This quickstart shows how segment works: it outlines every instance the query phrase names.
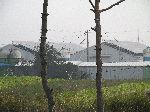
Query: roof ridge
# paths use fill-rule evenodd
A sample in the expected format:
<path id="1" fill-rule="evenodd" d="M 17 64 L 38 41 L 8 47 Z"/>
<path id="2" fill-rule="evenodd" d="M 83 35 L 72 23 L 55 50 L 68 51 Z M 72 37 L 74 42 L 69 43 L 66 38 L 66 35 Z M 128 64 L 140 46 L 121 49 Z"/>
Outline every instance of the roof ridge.
<path id="1" fill-rule="evenodd" d="M 139 54 L 137 53 L 136 53 L 130 50 L 122 47 L 116 44 L 112 43 L 105 42 L 108 43 L 110 45 L 111 44 L 115 45 L 123 50 L 122 51 L 123 52 L 127 53 L 125 52 L 126 50 L 130 55 L 130 53 L 135 54 Z M 110 47 L 114 48 L 111 46 L 110 46 Z M 125 51 L 124 50 L 125 49 Z"/>

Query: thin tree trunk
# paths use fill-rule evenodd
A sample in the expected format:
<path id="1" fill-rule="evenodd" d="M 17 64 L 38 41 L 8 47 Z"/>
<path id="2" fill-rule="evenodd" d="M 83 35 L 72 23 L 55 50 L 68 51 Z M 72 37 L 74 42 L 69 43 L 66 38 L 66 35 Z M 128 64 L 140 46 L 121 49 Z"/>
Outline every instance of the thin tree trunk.
<path id="1" fill-rule="evenodd" d="M 47 98 L 48 104 L 48 111 L 51 112 L 53 111 L 54 102 L 53 99 L 53 90 L 48 87 L 47 74 L 47 68 L 46 53 L 46 42 L 47 36 L 46 38 L 47 28 L 47 18 L 48 14 L 47 12 L 48 0 L 44 0 L 43 6 L 42 21 L 42 31 L 41 35 L 40 39 L 41 37 L 40 50 L 41 66 L 41 71 L 42 85 Z"/>
<path id="2" fill-rule="evenodd" d="M 90 28 L 96 32 L 96 63 L 97 67 L 96 80 L 97 98 L 97 112 L 104 112 L 104 104 L 103 99 L 102 84 L 102 64 L 101 49 L 102 51 L 101 46 L 101 40 L 102 36 L 101 31 L 100 19 L 100 15 L 101 13 L 106 11 L 109 10 L 115 6 L 116 6 L 125 1 L 126 0 L 121 0 L 115 3 L 104 9 L 101 9 L 100 11 L 100 0 L 95 0 L 95 6 L 92 1 L 93 0 L 89 0 L 90 3 L 93 9 L 89 9 L 95 13 L 95 19 L 96 27 L 94 28 Z"/>
<path id="3" fill-rule="evenodd" d="M 99 8 L 100 0 L 95 0 L 95 16 L 96 30 L 95 28 L 96 34 L 96 62 L 97 68 L 96 81 L 97 97 L 97 112 L 103 112 L 104 110 L 103 102 L 102 87 L 102 65 L 101 50 L 101 36 L 102 38 L 101 31 L 100 19 L 100 15 Z"/>

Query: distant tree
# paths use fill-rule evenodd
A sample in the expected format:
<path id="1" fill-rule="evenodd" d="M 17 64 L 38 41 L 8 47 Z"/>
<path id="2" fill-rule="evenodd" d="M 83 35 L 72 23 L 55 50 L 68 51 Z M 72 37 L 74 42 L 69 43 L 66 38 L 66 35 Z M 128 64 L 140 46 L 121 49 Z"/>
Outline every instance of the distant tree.
<path id="1" fill-rule="evenodd" d="M 62 58 L 61 53 L 57 51 L 58 50 L 53 47 L 54 46 L 49 46 L 47 43 L 46 45 L 46 49 L 47 55 L 46 53 L 47 66 L 48 70 L 47 68 L 47 74 L 49 78 L 59 78 L 70 79 L 68 78 L 76 79 L 80 77 L 76 75 L 78 75 L 78 68 L 77 66 L 72 64 L 73 63 L 68 63 Z M 36 73 L 37 74 L 39 74 L 41 67 L 40 63 L 41 61 L 39 53 L 39 49 L 35 54 L 34 68 L 37 70 Z"/>

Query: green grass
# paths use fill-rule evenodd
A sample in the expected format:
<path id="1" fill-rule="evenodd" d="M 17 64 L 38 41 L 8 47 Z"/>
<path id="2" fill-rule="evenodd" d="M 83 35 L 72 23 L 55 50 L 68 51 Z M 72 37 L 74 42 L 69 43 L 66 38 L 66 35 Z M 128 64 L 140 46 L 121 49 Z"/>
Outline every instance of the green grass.
<path id="1" fill-rule="evenodd" d="M 40 77 L 29 77 L 25 76 L 19 77 L 14 77 L 16 76 L 10 77 L 11 76 L 7 77 L 0 77 L 0 111 L 21 112 L 46 112 L 47 110 L 47 104 L 45 96 L 42 88 L 41 81 Z M 150 83 L 147 81 L 103 81 L 104 88 L 103 89 L 103 93 L 105 105 L 105 111 L 108 112 L 150 112 Z M 96 108 L 96 96 L 95 81 L 93 80 L 75 80 L 53 79 L 49 79 L 48 82 L 49 82 L 49 86 L 54 89 L 55 108 L 56 112 L 95 112 Z"/>

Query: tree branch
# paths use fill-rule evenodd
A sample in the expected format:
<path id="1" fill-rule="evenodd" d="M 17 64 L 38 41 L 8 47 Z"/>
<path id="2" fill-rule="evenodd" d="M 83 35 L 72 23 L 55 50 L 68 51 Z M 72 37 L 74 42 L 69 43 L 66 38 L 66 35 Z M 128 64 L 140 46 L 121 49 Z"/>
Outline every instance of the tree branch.
<path id="1" fill-rule="evenodd" d="M 96 27 L 93 28 L 93 27 L 90 28 L 94 31 L 96 31 Z"/>
<path id="2" fill-rule="evenodd" d="M 108 10 L 114 7 L 115 6 L 120 4 L 120 3 L 125 1 L 126 0 L 121 0 L 119 1 L 114 4 L 113 4 L 107 8 L 100 10 L 100 13 Z"/>
<path id="3" fill-rule="evenodd" d="M 95 7 L 91 0 L 89 0 L 90 3 L 93 8 L 95 9 Z"/>
<path id="4" fill-rule="evenodd" d="M 95 13 L 95 10 L 94 9 L 90 9 L 91 11 Z"/>

